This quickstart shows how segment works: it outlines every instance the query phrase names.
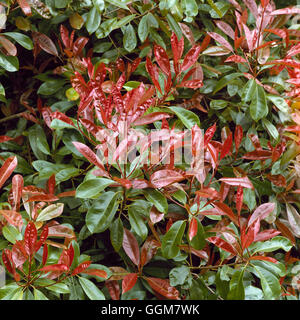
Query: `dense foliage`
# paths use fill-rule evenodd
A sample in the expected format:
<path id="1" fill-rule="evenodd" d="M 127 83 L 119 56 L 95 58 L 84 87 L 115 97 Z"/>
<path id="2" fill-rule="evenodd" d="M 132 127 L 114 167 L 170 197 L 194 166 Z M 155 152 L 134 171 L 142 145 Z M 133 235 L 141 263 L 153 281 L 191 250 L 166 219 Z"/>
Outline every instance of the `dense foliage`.
<path id="1" fill-rule="evenodd" d="M 7 283 L 0 289 L 0 300 L 85 300 L 124 299 L 227 300 L 299 299 L 300 177 L 300 77 L 299 8 L 267 0 L 165 0 L 161 1 L 77 0 L 5 0 L 0 2 L 0 92 L 1 108 L 0 163 L 0 250 Z"/>

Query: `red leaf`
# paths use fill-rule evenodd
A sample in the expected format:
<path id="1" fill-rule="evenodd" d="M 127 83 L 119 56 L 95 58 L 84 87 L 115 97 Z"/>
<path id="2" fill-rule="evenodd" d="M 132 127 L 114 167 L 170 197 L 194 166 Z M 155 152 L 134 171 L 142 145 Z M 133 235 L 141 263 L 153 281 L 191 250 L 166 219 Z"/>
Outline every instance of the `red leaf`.
<path id="1" fill-rule="evenodd" d="M 65 272 L 63 271 L 68 271 L 68 266 L 64 264 L 52 264 L 54 265 L 49 265 L 44 267 L 40 269 L 39 270 L 39 271 L 46 272 L 56 271 L 60 271 Z"/>
<path id="2" fill-rule="evenodd" d="M 216 123 L 214 123 L 214 125 L 208 128 L 205 133 L 204 136 L 204 147 L 206 147 L 211 140 L 214 135 L 214 134 L 216 130 Z"/>
<path id="3" fill-rule="evenodd" d="M 170 68 L 170 64 L 169 59 L 165 50 L 160 46 L 156 44 L 155 44 L 153 49 L 156 60 L 161 69 L 166 75 L 170 75 L 171 71 Z"/>
<path id="4" fill-rule="evenodd" d="M 255 19 L 256 18 L 258 17 L 258 10 L 257 5 L 255 1 L 256 0 L 243 0 L 243 1 L 253 15 Z"/>
<path id="5" fill-rule="evenodd" d="M 294 235 L 293 234 L 287 226 L 278 219 L 275 222 L 276 226 L 282 235 L 286 237 L 291 241 L 294 246 L 296 242 Z"/>
<path id="6" fill-rule="evenodd" d="M 72 120 L 64 114 L 58 111 L 56 111 L 51 114 L 52 118 L 53 119 L 57 119 L 62 121 L 74 127 L 75 127 L 75 126 Z"/>
<path id="7" fill-rule="evenodd" d="M 193 217 L 190 222 L 189 226 L 188 237 L 189 235 L 189 239 L 191 242 L 193 238 L 197 235 L 198 229 L 198 222 L 196 218 L 194 217 Z"/>
<path id="8" fill-rule="evenodd" d="M 119 300 L 120 296 L 120 289 L 118 281 L 114 280 L 110 280 L 105 282 L 105 285 L 108 290 L 109 293 L 113 301 L 114 300 Z"/>
<path id="9" fill-rule="evenodd" d="M 156 187 L 154 188 L 161 188 L 169 185 L 182 180 L 186 178 L 179 173 L 175 171 L 165 169 L 167 170 L 161 170 L 157 171 L 151 175 L 150 179 L 151 183 Z"/>
<path id="10" fill-rule="evenodd" d="M 53 195 L 55 192 L 55 186 L 56 182 L 55 178 L 55 174 L 54 174 L 48 179 L 47 183 L 47 186 L 49 194 Z"/>
<path id="11" fill-rule="evenodd" d="M 226 34 L 232 39 L 234 40 L 235 38 L 235 33 L 234 31 L 229 24 L 221 20 L 216 20 L 218 21 L 214 21 L 219 29 L 221 30 Z"/>
<path id="12" fill-rule="evenodd" d="M 35 251 L 35 247 L 37 239 L 37 230 L 34 223 L 31 221 L 29 221 L 25 230 L 24 236 L 25 246 L 27 253 L 31 256 Z"/>
<path id="13" fill-rule="evenodd" d="M 300 68 L 300 63 L 292 59 L 277 59 L 279 60 L 274 60 L 265 62 L 266 65 L 274 64 L 277 65 L 282 65 L 291 67 L 296 68 Z M 300 11 L 300 8 L 299 9 Z"/>
<path id="14" fill-rule="evenodd" d="M 241 126 L 239 125 L 237 125 L 235 129 L 234 138 L 236 150 L 236 154 L 237 153 L 242 141 L 243 137 L 243 130 Z"/>
<path id="15" fill-rule="evenodd" d="M 152 277 L 147 277 L 146 280 L 152 289 L 157 292 L 161 295 L 169 299 L 174 300 L 180 300 L 180 294 L 178 290 L 175 287 L 171 286 L 169 280 L 165 279 L 161 279 Z"/>
<path id="16" fill-rule="evenodd" d="M 18 268 L 22 267 L 25 262 L 28 258 L 28 256 L 23 244 L 24 241 L 16 241 L 12 249 L 12 260 L 16 268 Z"/>
<path id="17" fill-rule="evenodd" d="M 110 177 L 109 176 L 105 169 L 103 164 L 96 154 L 87 146 L 85 144 L 78 142 L 73 142 L 74 145 L 79 152 L 90 162 L 102 170 L 103 172 L 102 171 L 103 176 L 108 177 Z"/>
<path id="18" fill-rule="evenodd" d="M 235 256 L 237 253 L 235 249 L 227 242 L 221 238 L 217 237 L 212 237 L 205 239 L 207 240 L 215 245 L 220 248 L 228 252 L 229 252 Z"/>
<path id="19" fill-rule="evenodd" d="M 22 219 L 22 215 L 18 212 L 13 210 L 0 210 L 0 215 L 2 215 L 8 222 L 9 223 L 19 228 L 19 230 L 21 230 L 23 223 Z"/>
<path id="20" fill-rule="evenodd" d="M 242 248 L 245 249 L 247 248 L 254 242 L 255 238 L 259 231 L 260 227 L 260 221 L 258 218 L 248 229 L 248 231 L 246 235 L 242 239 Z"/>
<path id="21" fill-rule="evenodd" d="M 226 215 L 236 224 L 238 224 L 238 222 L 237 218 L 231 209 L 224 203 L 219 202 L 215 203 L 214 201 L 214 206 L 220 211 Z"/>
<path id="22" fill-rule="evenodd" d="M 46 243 L 43 248 L 43 252 L 42 263 L 43 266 L 46 264 L 48 256 L 48 247 Z"/>
<path id="23" fill-rule="evenodd" d="M 31 197 L 25 202 L 51 202 L 59 200 L 59 198 L 52 194 L 46 194 L 44 195 L 36 195 L 32 197 Z"/>
<path id="24" fill-rule="evenodd" d="M 104 270 L 94 269 L 87 269 L 81 272 L 82 273 L 83 273 L 94 276 L 97 276 L 101 278 L 107 278 L 107 274 Z"/>
<path id="25" fill-rule="evenodd" d="M 1 188 L 17 166 L 17 157 L 15 156 L 13 157 L 11 157 L 6 160 L 0 169 L 0 188 Z"/>
<path id="26" fill-rule="evenodd" d="M 285 8 L 277 10 L 276 10 L 272 12 L 271 13 L 272 17 L 274 14 L 275 16 L 278 15 L 285 15 L 296 14 L 300 14 L 300 8 L 295 7 L 291 7 L 289 8 Z"/>
<path id="27" fill-rule="evenodd" d="M 61 25 L 60 28 L 60 35 L 64 45 L 66 48 L 70 48 L 71 46 L 70 47 L 69 33 L 68 29 L 63 25 Z"/>
<path id="28" fill-rule="evenodd" d="M 267 217 L 270 213 L 274 211 L 275 207 L 275 203 L 273 203 L 269 202 L 261 205 L 257 208 L 256 209 L 251 216 L 248 222 L 248 227 L 257 219 L 261 220 Z"/>
<path id="29" fill-rule="evenodd" d="M 201 190 L 197 190 L 195 193 L 197 194 L 197 196 L 205 198 L 211 198 L 215 199 L 219 198 L 219 193 L 215 189 L 207 187 L 203 187 Z"/>
<path id="30" fill-rule="evenodd" d="M 82 272 L 90 266 L 91 262 L 92 261 L 86 261 L 84 262 L 83 262 L 76 267 L 73 271 L 71 275 L 73 276 L 77 274 Z"/>
<path id="31" fill-rule="evenodd" d="M 238 55 L 231 55 L 231 56 L 227 58 L 224 62 L 230 62 L 243 63 L 247 62 L 244 58 Z"/>
<path id="32" fill-rule="evenodd" d="M 172 31 L 171 40 L 171 44 L 173 55 L 174 65 L 175 73 L 178 74 L 179 72 L 179 67 L 178 63 L 182 55 L 184 47 L 184 40 L 183 36 L 178 42 L 178 39 L 175 33 L 173 32 Z"/>
<path id="33" fill-rule="evenodd" d="M 26 0 L 17 0 L 18 3 L 22 10 L 26 16 L 31 16 L 32 14 L 30 6 Z"/>
<path id="34" fill-rule="evenodd" d="M 149 74 L 154 85 L 161 94 L 162 94 L 161 88 L 159 83 L 158 80 L 158 72 L 157 67 L 152 64 L 150 58 L 148 57 L 146 57 L 146 67 L 147 71 Z"/>
<path id="35" fill-rule="evenodd" d="M 279 262 L 275 259 L 270 257 L 260 256 L 252 256 L 248 259 L 251 260 L 259 260 L 266 261 L 274 263 L 278 263 Z"/>
<path id="36" fill-rule="evenodd" d="M 60 192 L 57 196 L 58 198 L 69 197 L 75 197 L 76 193 L 76 190 L 70 190 L 72 191 L 68 191 L 61 193 Z"/>
<path id="37" fill-rule="evenodd" d="M 223 181 L 225 183 L 232 186 L 240 186 L 245 188 L 249 188 L 253 190 L 254 190 L 254 188 L 251 182 L 248 178 L 249 177 L 243 177 L 239 178 L 223 178 L 219 179 L 219 181 Z"/>
<path id="38" fill-rule="evenodd" d="M 140 266 L 142 267 L 149 262 L 156 253 L 159 246 L 160 246 L 156 239 L 150 238 L 148 238 L 143 245 L 141 249 L 141 251 Z"/>
<path id="39" fill-rule="evenodd" d="M 236 208 L 239 215 L 240 213 L 242 208 L 243 202 L 243 187 L 238 186 L 240 187 L 237 188 L 236 201 Z"/>
<path id="40" fill-rule="evenodd" d="M 176 86 L 178 87 L 182 87 L 194 89 L 201 88 L 203 85 L 203 81 L 199 79 L 194 79 L 196 80 L 189 80 L 183 81 L 178 85 Z"/>
<path id="41" fill-rule="evenodd" d="M 222 160 L 225 156 L 229 154 L 232 146 L 232 133 L 230 132 L 229 136 L 227 138 L 224 142 L 222 148 L 220 156 L 220 160 Z"/>
<path id="42" fill-rule="evenodd" d="M 185 71 L 191 67 L 197 60 L 200 54 L 201 48 L 199 45 L 194 45 L 188 52 L 185 57 L 181 66 L 181 71 Z"/>
<path id="43" fill-rule="evenodd" d="M 159 212 L 159 211 L 153 206 L 150 211 L 150 219 L 153 224 L 160 222 L 164 217 L 164 213 Z"/>
<path id="44" fill-rule="evenodd" d="M 58 56 L 58 52 L 56 47 L 53 41 L 46 35 L 45 34 L 33 31 L 32 33 L 34 42 L 43 50 L 48 53 L 55 56 Z"/>
<path id="45" fill-rule="evenodd" d="M 253 160 L 266 160 L 272 157 L 272 151 L 266 150 L 254 150 L 256 151 L 249 152 L 245 154 L 242 158 L 244 159 Z"/>
<path id="46" fill-rule="evenodd" d="M 40 248 L 46 241 L 48 237 L 49 233 L 49 228 L 46 224 L 43 228 L 42 232 L 41 233 L 39 241 L 36 243 L 35 248 L 35 252 L 37 252 Z"/>
<path id="47" fill-rule="evenodd" d="M 2 143 L 8 141 L 13 140 L 13 138 L 6 136 L 0 136 L 0 143 Z"/>
<path id="48" fill-rule="evenodd" d="M 135 237 L 134 236 L 128 229 L 124 228 L 123 243 L 123 248 L 126 253 L 133 263 L 137 266 L 138 266 L 140 262 L 140 258 L 139 245 Z"/>
<path id="49" fill-rule="evenodd" d="M 281 187 L 286 187 L 286 182 L 287 184 L 285 177 L 282 175 L 275 175 L 267 174 L 266 178 L 267 177 L 274 185 Z"/>
<path id="50" fill-rule="evenodd" d="M 210 42 L 211 38 L 207 33 L 200 47 L 200 53 L 204 51 L 208 46 Z"/>
<path id="51" fill-rule="evenodd" d="M 194 44 L 195 46 L 195 41 L 193 33 L 189 26 L 183 23 L 181 23 L 179 22 L 180 27 L 182 31 L 182 32 L 187 39 L 193 47 Z"/>
<path id="52" fill-rule="evenodd" d="M 132 289 L 136 283 L 138 278 L 138 274 L 134 273 L 129 273 L 131 274 L 126 275 L 123 280 L 122 283 L 122 294 L 123 294 L 128 291 Z"/>
<path id="53" fill-rule="evenodd" d="M 8 272 L 12 274 L 14 273 L 14 269 L 11 263 L 11 259 L 10 261 L 9 257 L 11 254 L 11 253 L 8 249 L 4 249 L 2 252 L 2 260 Z"/>
<path id="54" fill-rule="evenodd" d="M 88 38 L 84 37 L 80 37 L 74 42 L 73 47 L 73 52 L 75 56 L 80 55 L 82 51 L 86 45 L 89 40 Z"/>
<path id="55" fill-rule="evenodd" d="M 169 118 L 170 116 L 171 115 L 161 112 L 153 112 L 155 113 L 150 113 L 137 119 L 132 125 L 137 126 L 148 124 L 151 124 L 157 121 Z"/>

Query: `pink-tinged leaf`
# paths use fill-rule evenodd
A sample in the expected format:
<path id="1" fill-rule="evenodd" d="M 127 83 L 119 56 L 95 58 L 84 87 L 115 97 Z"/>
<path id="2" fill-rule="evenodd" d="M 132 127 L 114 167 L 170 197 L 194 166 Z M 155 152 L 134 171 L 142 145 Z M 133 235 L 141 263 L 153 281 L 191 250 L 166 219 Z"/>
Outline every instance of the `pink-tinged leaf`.
<path id="1" fill-rule="evenodd" d="M 23 12 L 26 16 L 31 16 L 32 14 L 30 6 L 26 0 L 17 0 L 17 1 Z"/>
<path id="2" fill-rule="evenodd" d="M 89 40 L 87 37 L 80 37 L 74 42 L 73 47 L 73 52 L 75 56 L 80 55 L 82 51 L 86 45 Z"/>
<path id="3" fill-rule="evenodd" d="M 169 118 L 170 116 L 171 115 L 161 112 L 153 112 L 155 113 L 150 113 L 137 119 L 132 125 L 137 126 L 154 123 L 154 122 Z"/>
<path id="4" fill-rule="evenodd" d="M 276 60 L 268 61 L 264 64 L 269 65 L 282 65 L 291 67 L 296 68 L 300 68 L 300 63 L 292 59 L 280 59 Z"/>
<path id="5" fill-rule="evenodd" d="M 300 52 L 300 44 L 298 44 L 289 49 L 287 53 L 286 58 L 289 58 L 296 55 Z"/>
<path id="6" fill-rule="evenodd" d="M 162 71 L 167 75 L 169 75 L 171 71 L 170 68 L 170 64 L 169 59 L 165 50 L 160 46 L 156 44 L 155 44 L 153 49 L 156 60 Z"/>
<path id="7" fill-rule="evenodd" d="M 189 26 L 186 24 L 180 22 L 178 23 L 182 31 L 182 32 L 187 39 L 193 47 L 194 44 L 195 46 L 195 41 L 193 33 Z"/>
<path id="8" fill-rule="evenodd" d="M 185 57 L 181 66 L 181 71 L 185 71 L 189 69 L 189 68 L 195 64 L 200 54 L 201 50 L 200 51 L 201 47 L 198 45 L 194 45 L 188 52 Z"/>
<path id="9" fill-rule="evenodd" d="M 2 252 L 2 260 L 8 272 L 12 274 L 16 271 L 14 271 L 14 265 L 13 267 L 12 262 L 10 258 L 12 254 L 8 249 L 4 249 Z"/>
<path id="10" fill-rule="evenodd" d="M 235 249 L 226 241 L 221 238 L 217 237 L 212 237 L 205 239 L 218 247 L 234 255 L 234 257 L 237 253 Z"/>
<path id="11" fill-rule="evenodd" d="M 212 188 L 208 187 L 204 187 L 199 190 L 196 191 L 197 196 L 204 198 L 218 199 L 219 197 L 219 192 Z"/>
<path id="12" fill-rule="evenodd" d="M 88 268 L 90 266 L 91 262 L 92 261 L 86 261 L 84 262 L 83 262 L 80 264 L 73 270 L 72 275 L 73 276 L 82 272 Z"/>
<path id="13" fill-rule="evenodd" d="M 90 268 L 92 269 L 86 269 L 83 271 L 80 272 L 86 274 L 93 276 L 95 276 L 106 279 L 107 277 L 107 272 L 103 270 L 98 269 L 94 269 Z"/>
<path id="14" fill-rule="evenodd" d="M 194 89 L 201 88 L 203 85 L 203 81 L 201 80 L 194 79 L 196 80 L 189 80 L 183 81 L 178 85 L 176 86 L 178 87 L 182 87 Z"/>
<path id="15" fill-rule="evenodd" d="M 157 171 L 151 175 L 150 179 L 151 183 L 156 187 L 154 188 L 161 188 L 177 182 L 181 181 L 186 178 L 185 177 L 179 173 L 175 171 L 166 169 L 167 170 L 161 170 Z"/>
<path id="16" fill-rule="evenodd" d="M 189 229 L 188 233 L 189 239 L 191 242 L 193 238 L 197 235 L 198 229 L 198 222 L 196 218 L 194 217 L 193 217 L 190 222 L 189 225 Z"/>
<path id="17" fill-rule="evenodd" d="M 55 56 L 58 56 L 58 52 L 56 47 L 53 41 L 46 35 L 45 34 L 33 31 L 32 33 L 33 37 L 33 41 L 43 50 L 48 53 Z"/>
<path id="18" fill-rule="evenodd" d="M 258 17 L 258 8 L 256 3 L 255 0 L 243 0 L 243 1 L 253 15 L 257 20 Z"/>
<path id="19" fill-rule="evenodd" d="M 103 171 L 103 176 L 109 177 L 109 176 L 105 169 L 103 164 L 96 154 L 87 146 L 85 144 L 78 142 L 73 142 L 74 145 L 79 152 L 90 162 L 99 168 Z"/>
<path id="20" fill-rule="evenodd" d="M 17 227 L 18 227 L 19 230 L 21 230 L 23 223 L 22 219 L 22 215 L 18 212 L 13 210 L 0 210 L 0 215 L 4 217 L 8 222 L 9 223 Z"/>
<path id="21" fill-rule="evenodd" d="M 243 24 L 243 28 L 245 33 L 245 36 L 247 41 L 249 52 L 252 52 L 254 48 L 255 43 L 254 42 L 254 31 L 256 30 L 250 31 L 246 24 Z"/>
<path id="22" fill-rule="evenodd" d="M 146 57 L 146 69 L 149 74 L 154 85 L 158 91 L 162 94 L 162 92 L 158 79 L 159 74 L 158 73 L 157 67 L 153 65 L 149 57 Z"/>
<path id="23" fill-rule="evenodd" d="M 25 230 L 24 236 L 25 246 L 27 253 L 31 256 L 35 251 L 35 247 L 37 240 L 37 230 L 34 223 L 31 221 L 29 221 Z"/>
<path id="24" fill-rule="evenodd" d="M 236 202 L 236 208 L 239 215 L 240 213 L 242 208 L 243 202 L 243 187 L 237 187 Z"/>
<path id="25" fill-rule="evenodd" d="M 276 10 L 271 13 L 272 16 L 283 15 L 287 15 L 300 14 L 300 8 L 294 7 L 288 7 L 290 8 L 285 8 Z"/>
<path id="26" fill-rule="evenodd" d="M 278 262 L 275 258 L 262 256 L 252 256 L 248 259 L 251 260 L 257 260 L 266 261 L 274 263 L 278 263 Z"/>
<path id="27" fill-rule="evenodd" d="M 247 178 L 249 177 L 243 177 L 239 178 L 222 178 L 218 180 L 221 181 L 222 181 L 227 184 L 233 186 L 240 186 L 245 188 L 249 188 L 253 190 L 254 190 L 254 188 L 252 182 Z"/>
<path id="28" fill-rule="evenodd" d="M 69 270 L 68 266 L 64 264 L 54 264 L 52 265 L 45 266 L 42 268 L 38 270 L 44 272 L 59 271 L 64 272 Z"/>
<path id="29" fill-rule="evenodd" d="M 224 62 L 229 62 L 242 63 L 246 63 L 247 61 L 242 57 L 238 55 L 231 55 L 231 56 L 227 58 Z"/>
<path id="30" fill-rule="evenodd" d="M 160 222 L 164 217 L 164 213 L 160 212 L 153 206 L 150 211 L 150 219 L 153 224 Z"/>
<path id="31" fill-rule="evenodd" d="M 286 203 L 286 208 L 287 216 L 290 227 L 291 230 L 296 237 L 300 237 L 300 215 L 297 209 L 293 206 L 288 203 Z"/>
<path id="32" fill-rule="evenodd" d="M 49 231 L 49 227 L 46 225 L 45 225 L 41 233 L 39 241 L 35 244 L 35 252 L 37 252 L 40 248 L 46 241 L 48 237 Z"/>
<path id="33" fill-rule="evenodd" d="M 17 157 L 13 156 L 15 157 L 11 157 L 6 160 L 0 169 L 0 190 L 6 181 L 10 176 L 17 166 Z"/>
<path id="34" fill-rule="evenodd" d="M 293 234 L 286 224 L 282 222 L 278 219 L 276 219 L 275 224 L 279 231 L 282 235 L 282 236 L 286 237 L 290 240 L 293 245 L 295 245 L 296 241 L 296 240 Z"/>
<path id="35" fill-rule="evenodd" d="M 234 138 L 235 145 L 236 149 L 236 153 L 237 153 L 242 141 L 243 137 L 243 130 L 241 126 L 239 125 L 237 125 L 235 129 Z"/>
<path id="36" fill-rule="evenodd" d="M 48 127 L 48 128 L 52 130 L 51 126 L 52 118 L 52 112 L 50 108 L 48 107 L 44 107 L 43 109 L 42 107 L 41 113 L 45 122 Z"/>
<path id="37" fill-rule="evenodd" d="M 60 192 L 57 196 L 58 198 L 69 197 L 75 197 L 76 193 L 76 190 L 70 190 L 72 191 L 68 191 L 61 193 Z"/>
<path id="38" fill-rule="evenodd" d="M 227 23 L 221 20 L 217 20 L 215 21 L 214 21 L 219 29 L 225 33 L 227 35 L 233 40 L 235 39 L 235 33 L 231 26 Z"/>
<path id="39" fill-rule="evenodd" d="M 140 261 L 140 256 L 139 245 L 135 237 L 134 236 L 128 229 L 124 228 L 123 243 L 122 245 L 124 250 L 133 263 L 137 266 L 139 265 Z"/>
<path id="40" fill-rule="evenodd" d="M 66 48 L 70 48 L 71 46 L 70 44 L 69 33 L 68 29 L 63 25 L 61 25 L 60 28 L 60 35 L 64 45 Z"/>
<path id="41" fill-rule="evenodd" d="M 264 230 L 256 234 L 255 239 L 254 237 L 254 242 L 261 241 L 265 241 L 271 239 L 276 236 L 280 234 L 281 234 L 281 232 L 277 230 L 273 229 L 266 229 L 268 230 Z M 287 235 L 282 234 L 285 236 Z"/>
<path id="42" fill-rule="evenodd" d="M 66 226 L 62 225 L 55 225 L 49 227 L 49 236 L 54 237 L 62 237 L 70 239 L 76 238 L 75 237 L 74 231 L 70 228 Z"/>
<path id="43" fill-rule="evenodd" d="M 12 180 L 12 191 L 14 202 L 14 210 L 19 211 L 20 207 L 20 202 L 22 195 L 22 191 L 24 184 L 23 178 L 21 175 L 17 174 L 16 176 L 15 174 Z"/>
<path id="44" fill-rule="evenodd" d="M 142 179 L 135 179 L 131 181 L 132 183 L 132 187 L 135 189 L 140 189 L 151 188 L 152 186 L 150 182 L 146 180 Z"/>
<path id="45" fill-rule="evenodd" d="M 208 35 L 223 46 L 229 50 L 233 52 L 233 49 L 230 43 L 220 35 L 214 32 L 208 32 Z"/>
<path id="46" fill-rule="evenodd" d="M 171 300 L 180 300 L 180 294 L 178 290 L 175 287 L 171 286 L 169 280 L 165 279 L 161 279 L 152 277 L 145 277 L 146 280 L 152 289 L 164 297 Z"/>
<path id="47" fill-rule="evenodd" d="M 265 203 L 261 205 L 257 208 L 256 209 L 251 216 L 248 222 L 248 227 L 250 227 L 253 222 L 257 219 L 261 220 L 265 218 L 271 213 L 275 210 L 275 203 L 268 202 L 270 203 Z"/>
<path id="48" fill-rule="evenodd" d="M 173 55 L 174 62 L 174 66 L 176 74 L 178 74 L 179 70 L 178 63 L 182 55 L 184 47 L 184 40 L 183 36 L 178 42 L 178 39 L 175 33 L 173 32 L 171 36 L 171 44 Z"/>
<path id="49" fill-rule="evenodd" d="M 123 280 L 122 283 L 122 294 L 123 294 L 128 291 L 132 289 L 136 283 L 138 278 L 138 274 L 136 273 L 131 273 L 127 275 L 126 275 Z"/>
<path id="50" fill-rule="evenodd" d="M 28 256 L 23 246 L 23 243 L 20 241 L 16 241 L 12 249 L 12 260 L 16 268 L 18 268 L 22 267 L 25 262 L 28 258 Z"/>
<path id="51" fill-rule="evenodd" d="M 120 298 L 120 287 L 118 281 L 114 280 L 110 280 L 105 282 L 105 287 L 107 288 L 110 295 L 113 301 L 114 300 L 119 300 Z"/>
<path id="52" fill-rule="evenodd" d="M 226 155 L 230 154 L 230 153 L 232 146 L 232 133 L 230 132 L 229 136 L 227 138 L 224 142 L 222 148 L 220 156 L 220 160 L 222 160 Z"/>

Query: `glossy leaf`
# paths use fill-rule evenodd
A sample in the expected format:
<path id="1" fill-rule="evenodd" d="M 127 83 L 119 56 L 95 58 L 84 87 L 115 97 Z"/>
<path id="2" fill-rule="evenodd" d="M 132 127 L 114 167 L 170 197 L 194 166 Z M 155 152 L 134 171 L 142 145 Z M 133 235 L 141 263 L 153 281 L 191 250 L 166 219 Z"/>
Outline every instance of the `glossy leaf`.
<path id="1" fill-rule="evenodd" d="M 136 283 L 138 278 L 138 274 L 134 273 L 129 273 L 131 274 L 126 275 L 122 281 L 122 294 L 123 294 L 128 291 L 132 289 Z"/>
<path id="2" fill-rule="evenodd" d="M 6 181 L 10 176 L 17 166 L 18 160 L 17 162 L 17 157 L 10 157 L 5 161 L 0 169 L 0 188 L 3 186 Z"/>
<path id="3" fill-rule="evenodd" d="M 138 242 L 134 236 L 128 229 L 124 228 L 123 242 L 122 245 L 124 250 L 133 263 L 137 266 L 139 265 L 140 261 L 140 254 Z"/>

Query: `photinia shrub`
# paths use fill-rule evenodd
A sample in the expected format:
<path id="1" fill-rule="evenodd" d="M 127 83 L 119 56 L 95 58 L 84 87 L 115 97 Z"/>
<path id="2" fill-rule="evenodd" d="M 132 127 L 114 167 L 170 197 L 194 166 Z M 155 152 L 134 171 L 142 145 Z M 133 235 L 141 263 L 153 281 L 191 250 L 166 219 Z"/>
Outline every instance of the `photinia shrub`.
<path id="1" fill-rule="evenodd" d="M 129 4 L 119 1 L 82 1 L 27 1 L 7 1 L 4 14 L 9 30 L 1 35 L 0 62 L 5 78 L 0 89 L 3 133 L 0 137 L 0 189 L 0 247 L 3 265 L 6 270 L 6 285 L 0 289 L 0 300 L 36 299 L 103 300 L 163 299 L 178 300 L 271 300 L 299 299 L 298 277 L 300 224 L 299 110 L 299 32 L 292 19 L 300 12 L 298 7 L 278 8 L 273 1 L 174 1 L 173 6 L 167 1 L 136 1 Z M 14 73 L 26 76 L 24 83 L 14 82 Z M 23 57 L 18 50 L 25 51 L 6 38 L 13 39 L 27 50 Z"/>

